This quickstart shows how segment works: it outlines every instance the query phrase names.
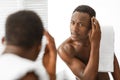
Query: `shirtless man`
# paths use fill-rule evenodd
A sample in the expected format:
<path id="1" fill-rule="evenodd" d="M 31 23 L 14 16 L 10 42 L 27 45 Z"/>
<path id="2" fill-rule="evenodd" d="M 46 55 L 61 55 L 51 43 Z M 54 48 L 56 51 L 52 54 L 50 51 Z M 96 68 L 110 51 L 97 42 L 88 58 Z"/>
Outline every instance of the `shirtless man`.
<path id="1" fill-rule="evenodd" d="M 0 57 L 0 65 L 1 63 L 0 70 L 0 80 L 17 80 L 15 79 L 19 80 L 56 80 L 56 49 L 54 40 L 52 36 L 46 31 L 45 31 L 43 26 L 42 21 L 38 15 L 35 12 L 27 10 L 23 10 L 14 13 L 8 16 L 5 27 L 5 36 L 2 40 L 2 43 L 6 45 L 6 46 L 3 53 Z M 46 37 L 47 41 L 47 46 L 46 44 L 45 52 L 43 58 L 43 64 L 45 68 L 47 73 L 41 72 L 42 71 L 44 71 L 42 67 L 42 70 L 41 70 L 41 66 L 43 65 L 38 66 L 34 65 L 36 66 L 34 70 L 27 71 L 25 75 L 19 77 L 16 77 L 16 73 L 18 75 L 20 75 L 25 72 L 23 71 L 26 70 L 26 66 L 30 68 L 30 69 L 34 67 L 30 66 L 33 65 L 33 64 L 36 60 L 42 47 L 42 39 L 43 35 Z M 35 69 L 39 71 L 40 72 L 36 74 L 34 73 L 36 72 Z M 42 74 L 45 76 L 41 76 L 41 74 Z M 25 64 L 23 66 L 22 62 L 23 63 Z M 10 73 L 13 72 L 14 74 Z M 20 68 L 19 69 L 19 70 L 16 69 Z M 6 66 L 7 65 L 9 66 Z M 21 66 L 22 65 L 22 68 Z"/>
<path id="2" fill-rule="evenodd" d="M 99 23 L 95 17 L 96 15 L 95 10 L 90 7 L 86 5 L 80 5 L 82 6 L 78 6 L 73 12 L 71 19 L 70 27 L 71 35 L 68 39 L 63 42 L 58 49 L 58 53 L 63 60 L 68 66 L 74 74 L 75 75 L 77 80 L 110 80 L 109 76 L 107 72 L 101 73 L 103 72 L 98 72 L 99 53 L 99 52 L 101 36 L 101 32 Z M 118 63 L 116 57 L 114 59 L 114 72 L 112 73 L 114 80 L 120 80 L 120 72 Z"/>

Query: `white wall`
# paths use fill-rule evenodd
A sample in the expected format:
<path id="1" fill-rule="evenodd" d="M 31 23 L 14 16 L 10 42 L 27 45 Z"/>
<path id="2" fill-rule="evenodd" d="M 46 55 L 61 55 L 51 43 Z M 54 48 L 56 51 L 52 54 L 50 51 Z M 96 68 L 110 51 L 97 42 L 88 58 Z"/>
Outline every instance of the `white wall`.
<path id="1" fill-rule="evenodd" d="M 48 26 L 49 31 L 53 36 L 55 39 L 57 47 L 67 38 L 68 38 L 70 34 L 69 25 L 71 16 L 74 9 L 79 5 L 83 4 L 88 5 L 92 7 L 96 10 L 97 15 L 97 19 L 99 20 L 100 25 L 106 26 L 107 25 L 112 25 L 114 27 L 115 33 L 115 52 L 120 62 L 120 21 L 119 23 L 120 19 L 120 11 L 119 7 L 120 7 L 119 5 L 120 1 L 118 0 L 49 0 L 48 3 L 48 22 L 49 20 L 48 24 L 49 28 Z M 60 66 L 63 64 L 58 57 L 57 70 L 58 73 L 63 68 L 66 66 Z"/>
<path id="2" fill-rule="evenodd" d="M 1 53 L 2 52 L 4 48 L 2 44 L 1 45 L 1 40 L 2 38 L 5 34 L 4 35 L 5 31 L 4 30 L 5 26 L 5 22 L 8 15 L 12 13 L 22 9 L 23 10 L 24 9 L 31 10 L 35 11 L 38 15 L 40 15 L 41 18 L 45 27 L 47 28 L 48 26 L 48 17 L 47 19 L 48 15 L 48 10 L 47 9 L 48 5 L 47 7 L 48 3 L 47 5 L 47 0 L 0 0 L 0 55 Z"/>
<path id="3" fill-rule="evenodd" d="M 0 3 L 0 55 L 3 50 L 4 49 L 2 43 L 1 45 L 1 40 L 4 35 L 5 32 L 4 31 L 5 22 L 8 15 L 20 9 L 22 7 L 17 3 L 19 3 L 18 0 L 1 0 Z"/>
<path id="4" fill-rule="evenodd" d="M 47 2 L 49 1 L 45 0 L 23 0 L 23 8 L 28 10 L 32 10 L 36 12 L 41 18 L 43 22 L 44 27 L 46 27 L 47 29 L 48 25 L 48 3 Z"/>

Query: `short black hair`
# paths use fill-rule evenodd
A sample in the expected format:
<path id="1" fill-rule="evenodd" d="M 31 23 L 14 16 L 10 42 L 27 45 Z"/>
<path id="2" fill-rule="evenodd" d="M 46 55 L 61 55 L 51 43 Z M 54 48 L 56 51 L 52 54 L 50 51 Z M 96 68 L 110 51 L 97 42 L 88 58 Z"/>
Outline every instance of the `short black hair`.
<path id="1" fill-rule="evenodd" d="M 33 45 L 37 44 L 41 44 L 41 42 L 43 34 L 44 28 L 42 22 L 40 18 L 35 12 L 28 10 L 23 10 L 16 12 L 8 16 L 7 21 L 6 19 L 5 30 L 5 38 L 7 42 L 8 45 L 13 45 L 18 46 L 24 48 L 32 48 L 33 46 Z"/>
<path id="2" fill-rule="evenodd" d="M 73 10 L 73 14 L 75 11 L 87 13 L 91 16 L 90 17 L 96 16 L 96 14 L 95 10 L 91 7 L 87 5 L 81 5 L 77 7 L 76 7 L 74 11 Z"/>

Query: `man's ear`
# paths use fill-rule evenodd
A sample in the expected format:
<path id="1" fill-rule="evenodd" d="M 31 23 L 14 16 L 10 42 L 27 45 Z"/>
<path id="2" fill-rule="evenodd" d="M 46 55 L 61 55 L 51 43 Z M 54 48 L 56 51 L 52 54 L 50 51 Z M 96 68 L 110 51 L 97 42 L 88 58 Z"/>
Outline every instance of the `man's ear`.
<path id="1" fill-rule="evenodd" d="M 3 37 L 1 42 L 2 42 L 3 45 L 6 45 L 6 41 L 5 37 Z"/>

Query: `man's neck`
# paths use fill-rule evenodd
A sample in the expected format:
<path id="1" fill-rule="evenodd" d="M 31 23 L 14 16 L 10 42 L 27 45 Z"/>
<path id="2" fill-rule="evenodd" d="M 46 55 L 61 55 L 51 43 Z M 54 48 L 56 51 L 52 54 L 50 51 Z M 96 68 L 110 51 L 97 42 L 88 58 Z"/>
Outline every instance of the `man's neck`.
<path id="1" fill-rule="evenodd" d="M 77 45 L 89 46 L 90 44 L 90 42 L 88 38 L 86 39 L 82 39 L 76 40 L 73 42 Z"/>
<path id="2" fill-rule="evenodd" d="M 35 55 L 34 52 L 32 49 L 28 50 L 23 49 L 19 47 L 10 45 L 7 45 L 3 53 L 3 54 L 7 54 L 11 53 L 19 56 L 27 59 L 34 60 L 32 61 L 36 60 L 36 55 L 35 57 L 36 53 Z"/>

